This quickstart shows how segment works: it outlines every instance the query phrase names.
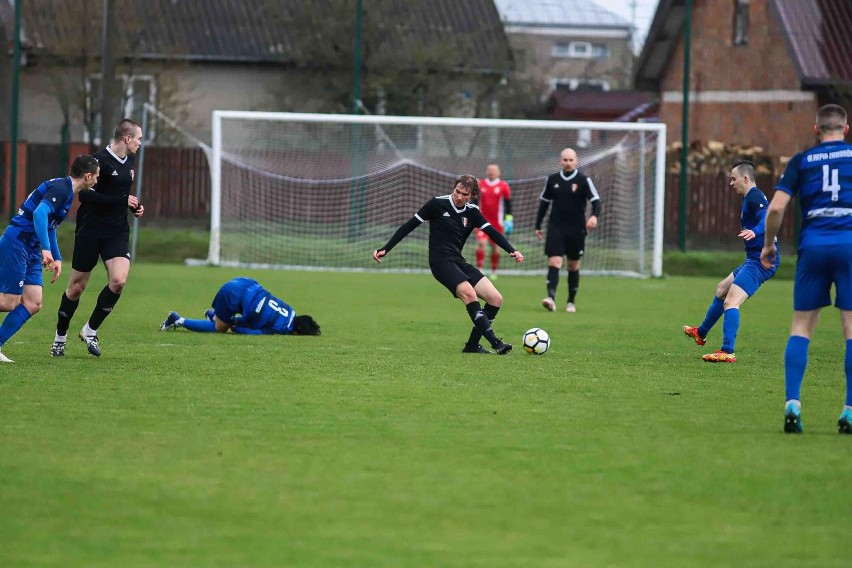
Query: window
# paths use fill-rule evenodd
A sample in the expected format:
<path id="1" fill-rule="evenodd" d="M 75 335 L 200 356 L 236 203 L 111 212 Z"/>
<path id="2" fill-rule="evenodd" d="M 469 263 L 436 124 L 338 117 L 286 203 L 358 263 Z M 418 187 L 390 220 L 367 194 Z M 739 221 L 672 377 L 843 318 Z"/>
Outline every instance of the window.
<path id="1" fill-rule="evenodd" d="M 549 82 L 551 90 L 589 91 L 607 91 L 611 89 L 608 81 L 599 79 L 556 78 L 551 78 Z"/>
<path id="2" fill-rule="evenodd" d="M 734 0 L 733 36 L 732 41 L 734 46 L 742 46 L 747 45 L 748 41 L 749 11 L 749 0 Z"/>
<path id="3" fill-rule="evenodd" d="M 570 49 L 568 43 L 558 42 L 553 45 L 552 52 L 552 57 L 563 58 L 570 57 Z"/>
<path id="4" fill-rule="evenodd" d="M 610 50 L 609 45 L 602 43 L 593 43 L 582 41 L 573 41 L 571 42 L 558 42 L 554 44 L 551 51 L 551 56 L 558 58 L 579 58 L 583 59 L 598 58 L 610 58 Z"/>
<path id="5" fill-rule="evenodd" d="M 156 99 L 156 85 L 153 76 L 147 75 L 117 75 L 116 79 L 121 82 L 121 93 L 122 109 L 120 118 L 127 117 L 141 122 L 144 103 L 154 104 Z M 87 108 L 92 119 L 91 123 L 94 132 L 84 132 L 85 142 L 91 141 L 98 146 L 103 143 L 100 139 L 101 123 L 100 106 L 101 84 L 101 74 L 94 74 L 87 79 L 86 86 Z M 154 129 L 149 127 L 147 132 L 142 133 L 145 141 L 153 140 L 155 136 Z"/>

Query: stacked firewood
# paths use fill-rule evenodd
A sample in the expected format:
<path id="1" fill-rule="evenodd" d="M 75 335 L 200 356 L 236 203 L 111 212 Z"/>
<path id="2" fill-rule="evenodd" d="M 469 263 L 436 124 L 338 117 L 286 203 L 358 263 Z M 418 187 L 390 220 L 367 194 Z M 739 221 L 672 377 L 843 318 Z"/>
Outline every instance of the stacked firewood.
<path id="1" fill-rule="evenodd" d="M 710 140 L 706 142 L 694 141 L 689 144 L 687 156 L 687 166 L 690 174 L 728 174 L 732 166 L 739 161 L 746 160 L 751 161 L 755 166 L 757 175 L 774 175 L 780 172 L 788 159 L 767 155 L 762 147 L 736 144 L 726 144 L 722 142 Z M 677 141 L 669 145 L 667 153 L 667 165 L 669 173 L 679 173 L 681 168 L 681 142 Z"/>

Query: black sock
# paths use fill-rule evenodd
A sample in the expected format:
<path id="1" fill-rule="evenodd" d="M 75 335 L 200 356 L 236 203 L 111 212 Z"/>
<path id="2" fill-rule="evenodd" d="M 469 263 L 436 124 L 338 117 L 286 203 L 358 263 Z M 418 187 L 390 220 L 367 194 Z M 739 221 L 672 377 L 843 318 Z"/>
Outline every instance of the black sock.
<path id="1" fill-rule="evenodd" d="M 474 347 L 479 344 L 482 334 L 476 327 L 472 328 L 466 347 Z M 485 307 L 483 308 L 483 312 L 488 318 L 492 324 L 500 308 L 486 303 Z"/>
<path id="2" fill-rule="evenodd" d="M 70 300 L 65 293 L 63 293 L 58 312 L 56 331 L 58 335 L 63 336 L 67 335 L 71 320 L 79 304 L 79 299 L 75 300 Z"/>
<path id="3" fill-rule="evenodd" d="M 557 288 L 559 279 L 559 268 L 555 267 L 548 267 L 547 280 L 547 295 L 551 298 L 555 298 Z"/>
<path id="4" fill-rule="evenodd" d="M 112 310 L 117 302 L 120 298 L 120 294 L 113 293 L 107 285 L 99 294 L 96 305 L 89 319 L 89 327 L 93 330 L 97 330 Z"/>
<path id="5" fill-rule="evenodd" d="M 576 297 L 577 292 L 578 292 L 580 276 L 580 271 L 578 270 L 574 271 L 568 270 L 568 285 L 569 291 L 568 302 L 573 303 Z"/>
<path id="6" fill-rule="evenodd" d="M 476 330 L 489 341 L 493 348 L 498 343 L 497 339 L 492 329 L 488 318 L 481 308 L 478 300 L 465 305 Z"/>

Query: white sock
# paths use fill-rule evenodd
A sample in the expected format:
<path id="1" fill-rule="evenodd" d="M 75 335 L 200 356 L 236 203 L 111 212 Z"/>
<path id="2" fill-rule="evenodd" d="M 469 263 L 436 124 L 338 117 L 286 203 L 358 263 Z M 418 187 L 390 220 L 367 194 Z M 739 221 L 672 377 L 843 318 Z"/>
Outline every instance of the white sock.
<path id="1" fill-rule="evenodd" d="M 791 399 L 785 402 L 785 408 L 792 403 L 798 410 L 801 410 L 801 402 L 795 399 Z"/>
<path id="2" fill-rule="evenodd" d="M 97 331 L 91 329 L 88 322 L 84 325 L 84 326 L 82 330 L 82 334 L 87 337 L 92 337 L 97 335 Z"/>
<path id="3" fill-rule="evenodd" d="M 57 333 L 56 332 L 54 341 L 57 342 L 66 342 L 67 338 L 67 335 L 63 335 L 61 336 Z"/>
<path id="4" fill-rule="evenodd" d="M 178 327 L 182 327 L 184 326 L 185 318 L 183 317 L 179 317 L 177 321 L 176 319 L 175 325 Z"/>
<path id="5" fill-rule="evenodd" d="M 845 405 L 844 410 L 847 410 L 852 411 L 852 405 Z"/>

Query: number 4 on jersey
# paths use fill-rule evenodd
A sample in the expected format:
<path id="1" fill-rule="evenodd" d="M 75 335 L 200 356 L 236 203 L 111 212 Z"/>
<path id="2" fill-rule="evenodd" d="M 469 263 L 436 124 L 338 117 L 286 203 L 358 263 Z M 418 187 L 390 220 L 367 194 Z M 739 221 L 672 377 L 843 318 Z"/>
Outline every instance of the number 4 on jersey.
<path id="1" fill-rule="evenodd" d="M 823 165 L 823 192 L 831 192 L 831 201 L 834 202 L 838 201 L 841 188 L 839 181 L 839 169 L 830 169 L 829 165 Z"/>

